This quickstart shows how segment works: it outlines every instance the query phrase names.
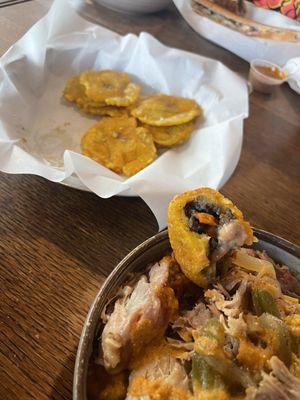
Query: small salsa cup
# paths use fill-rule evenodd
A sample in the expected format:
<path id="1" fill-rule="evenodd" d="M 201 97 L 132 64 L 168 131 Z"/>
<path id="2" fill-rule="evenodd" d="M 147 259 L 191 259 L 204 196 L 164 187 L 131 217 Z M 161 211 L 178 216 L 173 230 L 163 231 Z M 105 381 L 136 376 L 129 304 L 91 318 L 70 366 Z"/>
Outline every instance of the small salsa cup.
<path id="1" fill-rule="evenodd" d="M 259 59 L 255 59 L 250 62 L 249 80 L 254 90 L 266 94 L 270 94 L 274 91 L 276 87 L 280 85 L 286 81 L 286 75 L 281 67 L 274 63 L 267 61 Z"/>

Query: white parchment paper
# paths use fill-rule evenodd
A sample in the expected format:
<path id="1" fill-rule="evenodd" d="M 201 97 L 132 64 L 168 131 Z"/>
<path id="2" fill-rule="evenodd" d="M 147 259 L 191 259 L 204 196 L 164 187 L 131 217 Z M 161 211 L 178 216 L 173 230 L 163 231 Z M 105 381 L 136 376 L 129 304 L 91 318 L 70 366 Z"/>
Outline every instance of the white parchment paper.
<path id="1" fill-rule="evenodd" d="M 226 27 L 196 13 L 192 9 L 191 0 L 173 0 L 176 6 L 182 15 L 194 30 L 207 39 L 231 51 L 249 62 L 253 59 L 258 58 L 270 61 L 282 66 L 289 60 L 300 55 L 300 42 L 292 43 L 276 41 L 250 37 Z M 249 2 L 247 2 L 247 17 L 263 24 L 281 28 L 292 29 L 298 31 L 300 37 L 300 23 L 286 17 L 278 12 L 257 7 Z"/>
<path id="2" fill-rule="evenodd" d="M 245 82 L 219 62 L 165 46 L 147 33 L 141 33 L 138 37 L 132 34 L 122 37 L 104 28 L 94 25 L 79 17 L 67 1 L 56 0 L 48 14 L 28 31 L 0 60 L 0 170 L 9 173 L 35 174 L 55 182 L 79 182 L 75 186 L 82 186 L 104 198 L 116 195 L 128 194 L 128 190 L 144 199 L 156 217 L 160 228 L 166 226 L 166 212 L 168 203 L 175 194 L 201 186 L 218 188 L 224 184 L 236 167 L 242 146 L 243 119 L 248 116 L 248 94 Z M 60 97 L 67 78 L 86 69 L 116 69 L 129 73 L 135 81 L 141 83 L 144 94 L 160 92 L 193 98 L 204 108 L 204 118 L 198 122 L 198 127 L 188 142 L 176 148 L 166 151 L 153 163 L 135 175 L 126 179 L 80 154 L 80 138 L 88 128 L 96 122 L 97 118 L 91 117 L 80 112 Z"/>

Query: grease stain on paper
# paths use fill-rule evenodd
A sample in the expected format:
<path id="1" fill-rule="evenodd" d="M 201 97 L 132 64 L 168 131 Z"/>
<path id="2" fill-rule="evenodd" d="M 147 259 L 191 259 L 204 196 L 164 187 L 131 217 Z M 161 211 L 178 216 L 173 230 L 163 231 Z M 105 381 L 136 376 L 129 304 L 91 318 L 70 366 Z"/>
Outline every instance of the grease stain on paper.
<path id="1" fill-rule="evenodd" d="M 70 150 L 80 152 L 80 150 L 77 141 L 74 140 L 74 135 L 72 134 L 71 123 L 67 122 L 61 125 L 58 125 L 51 129 L 51 130 L 44 133 L 40 133 L 36 138 L 34 143 L 34 147 L 30 151 L 34 151 L 35 155 L 43 159 L 46 163 L 50 165 L 58 168 L 62 168 L 64 163 L 63 160 L 64 150 Z"/>

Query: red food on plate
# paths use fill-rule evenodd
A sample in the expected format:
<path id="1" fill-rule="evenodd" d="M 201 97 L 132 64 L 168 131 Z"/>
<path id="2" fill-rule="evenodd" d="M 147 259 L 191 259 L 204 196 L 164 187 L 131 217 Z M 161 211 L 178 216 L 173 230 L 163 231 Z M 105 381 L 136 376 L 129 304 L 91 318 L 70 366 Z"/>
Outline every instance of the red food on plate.
<path id="1" fill-rule="evenodd" d="M 281 9 L 280 7 L 280 12 L 290 18 L 295 19 L 296 19 L 297 15 L 296 16 L 296 11 L 295 7 L 294 0 L 288 0 L 283 2 L 282 1 Z"/>
<path id="2" fill-rule="evenodd" d="M 267 9 L 274 10 L 278 11 L 289 18 L 299 21 L 300 21 L 300 0 L 253 0 L 253 2 L 256 6 Z"/>

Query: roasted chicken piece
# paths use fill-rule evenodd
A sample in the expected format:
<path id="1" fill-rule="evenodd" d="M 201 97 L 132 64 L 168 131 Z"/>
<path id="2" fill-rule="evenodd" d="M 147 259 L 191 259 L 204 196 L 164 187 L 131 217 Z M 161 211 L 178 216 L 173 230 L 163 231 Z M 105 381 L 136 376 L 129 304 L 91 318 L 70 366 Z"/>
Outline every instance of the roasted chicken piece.
<path id="1" fill-rule="evenodd" d="M 149 279 L 144 275 L 141 277 L 131 293 L 116 301 L 112 314 L 110 315 L 102 333 L 102 348 L 104 364 L 105 368 L 109 371 L 115 373 L 125 368 L 132 357 L 136 357 L 144 346 L 149 343 L 154 339 L 158 339 L 163 336 L 170 320 L 173 318 L 178 308 L 178 302 L 174 294 L 173 289 L 168 286 L 169 270 L 169 263 L 163 260 L 159 263 L 155 264 L 151 269 L 149 273 Z"/>

